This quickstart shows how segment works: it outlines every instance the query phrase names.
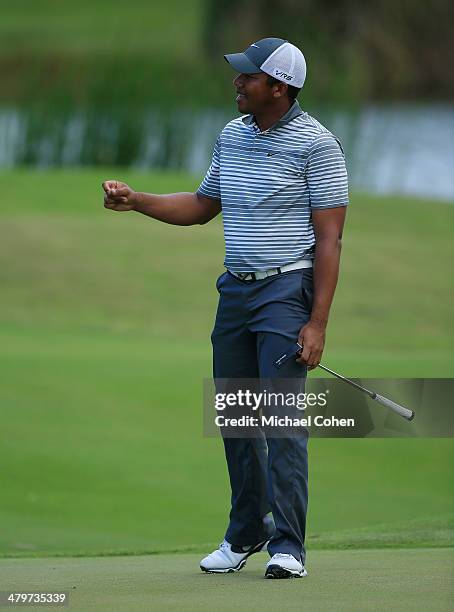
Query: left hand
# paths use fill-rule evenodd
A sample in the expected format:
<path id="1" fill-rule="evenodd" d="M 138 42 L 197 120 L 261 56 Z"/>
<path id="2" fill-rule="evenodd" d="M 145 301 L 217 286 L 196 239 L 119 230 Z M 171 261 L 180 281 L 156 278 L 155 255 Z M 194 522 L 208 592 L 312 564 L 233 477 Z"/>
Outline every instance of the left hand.
<path id="1" fill-rule="evenodd" d="M 314 322 L 309 321 L 306 325 L 302 327 L 299 333 L 298 340 L 299 344 L 303 346 L 303 350 L 300 356 L 296 361 L 301 364 L 307 364 L 309 371 L 315 368 L 319 365 L 322 355 L 325 342 L 325 327 Z"/>

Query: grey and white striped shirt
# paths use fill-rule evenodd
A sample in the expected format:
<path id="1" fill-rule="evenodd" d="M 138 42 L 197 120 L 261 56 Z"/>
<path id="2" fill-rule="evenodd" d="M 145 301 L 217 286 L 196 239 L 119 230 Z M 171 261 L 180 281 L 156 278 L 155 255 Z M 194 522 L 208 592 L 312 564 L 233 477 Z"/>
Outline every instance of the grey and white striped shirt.
<path id="1" fill-rule="evenodd" d="M 235 272 L 246 272 L 274 268 L 303 259 L 313 259 L 315 241 L 310 210 L 344 206 L 348 205 L 348 184 L 344 155 L 338 139 L 314 118 L 302 111 L 296 100 L 287 113 L 269 129 L 261 132 L 252 115 L 237 118 L 227 124 L 216 141 L 211 165 L 198 190 L 201 195 L 221 200 L 226 248 L 225 267 Z"/>

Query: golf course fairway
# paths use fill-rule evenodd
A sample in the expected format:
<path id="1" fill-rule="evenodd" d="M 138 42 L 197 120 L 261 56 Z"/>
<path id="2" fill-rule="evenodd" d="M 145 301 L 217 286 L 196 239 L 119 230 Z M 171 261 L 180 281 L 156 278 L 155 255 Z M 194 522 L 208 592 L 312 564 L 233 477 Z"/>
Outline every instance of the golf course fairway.
<path id="1" fill-rule="evenodd" d="M 307 539 L 307 579 L 278 582 L 262 578 L 268 555 L 255 555 L 240 574 L 204 575 L 197 563 L 223 539 L 229 507 L 229 487 L 221 440 L 202 436 L 202 381 L 211 375 L 210 334 L 216 307 L 215 279 L 223 270 L 222 226 L 219 218 L 203 227 L 177 228 L 154 222 L 134 213 L 118 214 L 102 208 L 101 181 L 114 178 L 123 179 L 137 189 L 161 193 L 196 189 L 199 178 L 181 174 L 124 172 L 118 169 L 37 172 L 23 169 L 3 172 L 2 240 L 0 244 L 2 300 L 0 315 L 0 488 L 0 590 L 69 591 L 71 610 L 288 610 L 447 610 L 454 597 L 454 482 L 454 444 L 452 438 L 311 439 L 309 463 L 310 494 Z M 349 377 L 430 378 L 453 376 L 452 275 L 454 207 L 436 202 L 353 194 L 343 241 L 342 270 L 324 355 L 325 364 Z M 433 256 L 433 245 L 426 236 L 436 239 L 437 261 Z"/>

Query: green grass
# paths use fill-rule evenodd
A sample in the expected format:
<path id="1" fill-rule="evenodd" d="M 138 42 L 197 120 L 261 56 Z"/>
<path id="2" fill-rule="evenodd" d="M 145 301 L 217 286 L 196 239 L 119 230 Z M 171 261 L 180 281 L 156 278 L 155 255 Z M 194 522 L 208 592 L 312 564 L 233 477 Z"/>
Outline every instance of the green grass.
<path id="1" fill-rule="evenodd" d="M 135 214 L 117 214 L 102 208 L 101 180 L 122 177 L 138 189 L 160 192 L 194 189 L 199 181 L 191 176 L 165 174 L 143 174 L 108 170 L 33 172 L 23 170 L 1 173 L 2 205 L 0 347 L 1 384 L 0 485 L 3 493 L 0 505 L 0 556 L 126 554 L 183 550 L 204 551 L 222 539 L 230 493 L 220 440 L 202 438 L 202 379 L 211 375 L 209 335 L 216 305 L 215 278 L 222 270 L 222 227 L 217 220 L 203 227 L 174 228 Z M 453 376 L 452 285 L 450 269 L 454 208 L 433 202 L 355 195 L 352 200 L 345 234 L 341 280 L 330 324 L 325 362 L 351 376 L 413 377 Z M 308 539 L 309 549 L 391 547 L 445 547 L 453 544 L 452 506 L 454 499 L 452 476 L 454 448 L 450 439 L 324 440 L 311 440 L 311 492 Z"/>
<path id="2" fill-rule="evenodd" d="M 204 0 L 169 0 L 165 2 L 148 2 L 144 0 L 132 0 L 128 3 L 106 0 L 82 0 L 76 4 L 54 0 L 20 0 L 16 1 L 4 0 L 1 5 L 0 36 L 0 68 L 4 79 L 0 99 L 4 107 L 37 107 L 52 114 L 84 106 L 105 113 L 112 107 L 127 109 L 131 113 L 137 107 L 148 109 L 150 105 L 165 109 L 171 106 L 187 106 L 226 105 L 225 92 L 231 89 L 231 70 L 223 66 L 220 52 L 216 79 L 203 51 L 201 42 L 204 19 Z"/>
<path id="3" fill-rule="evenodd" d="M 184 338 L 205 343 L 216 300 L 213 288 L 216 275 L 222 271 L 223 245 L 220 218 L 204 227 L 180 228 L 160 224 L 133 213 L 121 214 L 105 211 L 102 206 L 101 181 L 110 177 L 127 180 L 138 190 L 160 192 L 196 189 L 199 180 L 180 174 L 140 174 L 129 171 L 100 169 L 83 171 L 30 172 L 26 170 L 0 174 L 2 185 L 2 222 L 4 233 L 0 254 L 9 261 L 1 272 L 5 293 L 0 317 L 9 325 L 60 328 L 158 334 L 172 341 Z M 329 330 L 327 356 L 343 353 L 348 364 L 353 360 L 361 363 L 364 352 L 373 354 L 381 372 L 364 366 L 361 375 L 430 376 L 450 376 L 453 371 L 454 328 L 451 315 L 454 283 L 449 264 L 454 254 L 451 230 L 454 219 L 454 207 L 430 201 L 353 195 L 343 241 L 342 270 Z"/>
<path id="4" fill-rule="evenodd" d="M 140 53 L 152 58 L 164 55 L 173 59 L 199 51 L 199 34 L 202 18 L 203 0 L 168 0 L 164 2 L 149 2 L 145 0 L 133 0 L 127 3 L 109 0 L 80 0 L 77 4 L 52 0 L 2 0 L 2 18 L 0 22 L 0 48 L 3 53 L 34 54 L 46 54 L 50 52 L 57 57 L 62 54 L 73 54 L 91 58 L 95 55 Z"/>
<path id="5" fill-rule="evenodd" d="M 199 555 L 168 555 L 156 557 L 139 557 L 90 559 L 0 560 L 1 588 L 31 592 L 68 592 L 70 610 L 106 609 L 111 610 L 244 610 L 252 607 L 262 610 L 282 609 L 284 601 L 286 610 L 332 610 L 348 612 L 378 610 L 406 611 L 410 609 L 444 611 L 451 610 L 454 591 L 452 577 L 454 554 L 452 549 L 436 549 L 408 550 L 397 549 L 390 551 L 314 551 L 308 558 L 309 576 L 303 579 L 282 581 L 264 580 L 263 575 L 266 556 L 262 554 L 253 556 L 239 574 L 217 575 L 202 574 L 198 569 Z"/>

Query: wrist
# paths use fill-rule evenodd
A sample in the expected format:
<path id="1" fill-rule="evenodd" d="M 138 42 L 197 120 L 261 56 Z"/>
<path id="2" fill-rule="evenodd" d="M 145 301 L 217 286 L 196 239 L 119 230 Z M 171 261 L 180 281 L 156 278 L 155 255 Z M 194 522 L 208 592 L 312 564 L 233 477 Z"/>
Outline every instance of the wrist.
<path id="1" fill-rule="evenodd" d="M 310 324 L 321 331 L 325 331 L 327 326 L 328 320 L 328 318 L 315 315 L 312 315 L 309 321 L 309 325 Z"/>
<path id="2" fill-rule="evenodd" d="M 142 203 L 142 195 L 144 195 L 140 192 L 135 192 L 135 191 L 131 194 L 130 199 L 130 201 L 133 207 L 133 210 L 136 211 L 140 212 L 140 208 Z"/>

